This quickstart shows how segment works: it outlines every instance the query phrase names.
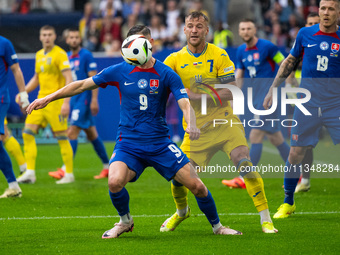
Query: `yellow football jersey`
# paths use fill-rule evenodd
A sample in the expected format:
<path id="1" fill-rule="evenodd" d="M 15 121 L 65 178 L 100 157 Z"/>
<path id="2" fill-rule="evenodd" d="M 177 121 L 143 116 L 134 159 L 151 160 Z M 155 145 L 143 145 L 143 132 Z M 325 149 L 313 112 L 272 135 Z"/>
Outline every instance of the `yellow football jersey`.
<path id="1" fill-rule="evenodd" d="M 185 88 L 189 88 L 194 93 L 207 94 L 207 115 L 201 115 L 201 100 L 191 100 L 191 104 L 196 113 L 197 123 L 197 127 L 201 128 L 212 122 L 213 119 L 223 119 L 232 117 L 233 113 L 229 101 L 221 99 L 221 103 L 218 97 L 214 100 L 208 97 L 215 95 L 214 88 L 214 84 L 228 83 L 235 80 L 235 68 L 234 64 L 230 59 L 226 51 L 210 43 L 206 43 L 204 51 L 199 54 L 195 54 L 190 51 L 187 46 L 183 47 L 180 51 L 173 53 L 167 57 L 164 63 L 174 70 L 181 78 Z M 184 121 L 184 129 L 187 127 Z"/>
<path id="2" fill-rule="evenodd" d="M 58 46 L 54 46 L 52 50 L 45 55 L 44 49 L 42 49 L 36 53 L 35 71 L 38 75 L 39 82 L 40 88 L 38 98 L 41 98 L 52 93 L 65 86 L 65 79 L 63 75 L 62 76 L 62 71 L 66 69 L 70 69 L 69 61 L 66 53 L 63 49 Z"/>

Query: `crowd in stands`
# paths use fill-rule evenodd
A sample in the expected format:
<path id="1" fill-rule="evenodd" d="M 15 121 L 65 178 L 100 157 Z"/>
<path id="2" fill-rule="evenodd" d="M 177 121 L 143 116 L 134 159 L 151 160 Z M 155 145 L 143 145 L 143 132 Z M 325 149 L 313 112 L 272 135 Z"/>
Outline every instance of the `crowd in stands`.
<path id="1" fill-rule="evenodd" d="M 175 48 L 179 48 L 185 45 L 186 39 L 183 30 L 185 15 L 194 10 L 202 11 L 208 16 L 208 12 L 203 8 L 204 0 L 100 0 L 99 6 L 96 10 L 93 5 L 93 1 L 89 1 L 84 5 L 83 16 L 79 23 L 79 27 L 83 40 L 83 46 L 91 51 L 103 51 L 109 56 L 119 56 L 120 46 L 129 28 L 137 24 L 145 24 L 149 26 L 155 41 L 154 46 L 154 51 L 160 50 L 164 47 Z M 318 8 L 320 0 L 258 0 L 253 3 L 261 6 L 262 17 L 257 17 L 257 19 L 262 18 L 264 25 L 258 28 L 266 37 L 269 40 L 280 47 L 290 48 L 293 44 L 300 28 L 304 26 L 305 20 L 308 14 L 312 12 L 318 12 Z M 213 17 L 210 17 L 211 21 L 210 33 L 207 40 L 223 48 L 233 46 L 233 36 L 239 32 L 228 30 L 228 11 L 231 11 L 228 6 L 229 0 L 214 0 Z M 29 12 L 29 4 L 33 1 L 29 0 L 17 0 L 13 8 L 13 12 L 25 13 Z"/>

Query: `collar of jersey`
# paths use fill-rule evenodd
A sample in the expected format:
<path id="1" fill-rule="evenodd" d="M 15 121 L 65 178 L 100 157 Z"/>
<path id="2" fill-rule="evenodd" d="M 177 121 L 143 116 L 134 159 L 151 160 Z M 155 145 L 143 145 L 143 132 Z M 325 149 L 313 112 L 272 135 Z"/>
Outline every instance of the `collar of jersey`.
<path id="1" fill-rule="evenodd" d="M 207 49 L 208 45 L 208 43 L 206 43 L 204 50 L 200 53 L 193 53 L 189 50 L 188 46 L 186 46 L 188 53 L 193 56 L 197 58 L 205 53 Z"/>

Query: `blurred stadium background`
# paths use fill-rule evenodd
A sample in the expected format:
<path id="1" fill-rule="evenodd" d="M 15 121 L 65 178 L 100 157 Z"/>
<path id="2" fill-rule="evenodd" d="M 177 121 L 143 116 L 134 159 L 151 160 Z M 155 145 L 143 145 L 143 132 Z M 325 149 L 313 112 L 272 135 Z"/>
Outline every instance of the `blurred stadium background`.
<path id="1" fill-rule="evenodd" d="M 236 49 L 242 42 L 238 35 L 238 23 L 245 18 L 253 18 L 257 25 L 259 37 L 271 40 L 286 56 L 300 27 L 304 26 L 304 20 L 310 12 L 317 11 L 318 1 L 308 0 L 296 0 L 292 1 L 284 0 L 210 0 L 113 0 L 72 0 L 0 0 L 0 34 L 11 40 L 19 57 L 20 64 L 27 83 L 34 73 L 34 53 L 42 48 L 39 39 L 39 27 L 48 24 L 56 28 L 58 37 L 55 43 L 68 51 L 63 34 L 65 30 L 71 27 L 79 27 L 83 40 L 83 46 L 93 52 L 98 64 L 98 71 L 110 65 L 122 61 L 120 54 L 120 45 L 130 27 L 136 24 L 141 23 L 148 25 L 151 29 L 155 43 L 153 51 L 156 58 L 162 61 L 172 52 L 186 45 L 183 33 L 184 15 L 193 10 L 203 10 L 210 19 L 210 33 L 207 41 L 217 44 L 221 47 L 226 49 L 231 59 L 235 61 Z M 106 141 L 115 139 L 116 128 L 118 124 L 119 105 L 118 100 L 112 102 L 111 98 L 117 98 L 118 93 L 113 87 L 105 90 L 105 94 L 100 90 L 99 97 L 101 110 L 96 118 L 99 134 Z M 17 104 L 12 100 L 8 116 L 9 122 L 15 136 L 20 140 L 20 124 L 24 119 Z M 12 99 L 17 92 L 16 86 L 11 86 Z M 37 94 L 37 90 L 30 94 L 30 101 L 34 100 Z M 250 129 L 246 128 L 247 136 Z M 181 129 L 179 135 L 184 134 Z M 284 130 L 285 136 L 289 132 Z M 13 77 L 9 78 L 14 82 Z M 51 141 L 42 139 L 46 142 Z"/>

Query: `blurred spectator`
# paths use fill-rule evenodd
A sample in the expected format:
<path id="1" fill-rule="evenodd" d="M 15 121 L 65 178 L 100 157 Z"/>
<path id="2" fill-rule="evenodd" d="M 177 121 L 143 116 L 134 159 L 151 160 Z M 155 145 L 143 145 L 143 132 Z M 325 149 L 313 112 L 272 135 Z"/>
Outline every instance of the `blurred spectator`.
<path id="1" fill-rule="evenodd" d="M 124 19 L 124 20 L 128 18 L 129 15 L 133 14 L 139 14 L 140 4 L 140 0 L 124 0 L 123 2 L 122 11 L 122 15 Z M 136 12 L 137 10 L 137 13 Z"/>
<path id="2" fill-rule="evenodd" d="M 121 0 L 102 0 L 100 3 L 99 8 L 100 16 L 104 18 L 105 17 L 109 15 L 110 16 L 114 17 L 118 16 L 122 16 L 121 12 L 122 8 L 122 4 Z"/>
<path id="3" fill-rule="evenodd" d="M 105 52 L 107 56 L 114 57 L 121 57 L 121 44 L 119 40 L 112 40 L 111 45 L 108 47 L 107 47 Z"/>
<path id="4" fill-rule="evenodd" d="M 318 9 L 319 9 L 318 5 L 318 1 L 316 0 L 307 0 L 303 10 L 305 20 L 306 19 L 307 19 L 308 14 L 313 13 L 318 13 Z"/>
<path id="5" fill-rule="evenodd" d="M 100 44 L 99 42 L 100 34 L 100 30 L 98 27 L 98 20 L 96 19 L 92 19 L 90 23 L 90 25 L 87 31 L 83 40 L 83 47 L 87 49 L 92 52 L 100 50 L 99 49 Z"/>
<path id="6" fill-rule="evenodd" d="M 277 22 L 272 25 L 272 33 L 270 37 L 270 41 L 279 47 L 285 47 L 287 44 L 287 35 L 283 33 L 282 34 L 282 29 L 280 23 Z"/>
<path id="7" fill-rule="evenodd" d="M 104 17 L 100 34 L 100 42 L 103 43 L 105 34 L 110 33 L 112 37 L 112 39 L 116 39 L 122 42 L 121 31 L 121 21 L 119 17 L 112 18 L 112 16 L 108 15 Z"/>
<path id="8" fill-rule="evenodd" d="M 168 36 L 171 37 L 176 33 L 177 29 L 176 19 L 180 14 L 180 12 L 177 6 L 177 2 L 174 0 L 169 0 L 171 1 L 167 1 L 166 23 Z"/>
<path id="9" fill-rule="evenodd" d="M 172 37 L 169 37 L 168 39 L 169 45 L 172 45 L 174 49 L 175 48 L 177 49 L 182 47 L 186 45 L 186 36 L 184 32 L 184 28 L 185 24 L 184 21 L 184 17 L 181 15 L 177 17 L 176 22 L 176 30 Z"/>
<path id="10" fill-rule="evenodd" d="M 14 4 L 13 2 L 12 11 L 13 13 L 26 14 L 30 12 L 32 0 L 15 0 Z"/>
<path id="11" fill-rule="evenodd" d="M 150 28 L 151 33 L 153 40 L 154 38 L 153 52 L 155 52 L 161 50 L 164 44 L 166 43 L 167 39 L 167 32 L 166 28 L 164 24 L 162 24 L 160 17 L 157 15 L 153 15 L 151 18 L 151 23 L 149 28 Z"/>
<path id="12" fill-rule="evenodd" d="M 233 40 L 233 34 L 230 30 L 226 29 L 223 28 L 223 24 L 220 20 L 217 24 L 216 29 L 214 33 L 214 41 L 213 41 L 215 45 L 223 49 L 225 49 L 228 47 L 232 46 Z"/>
<path id="13" fill-rule="evenodd" d="M 101 46 L 100 50 L 103 51 L 107 52 L 111 50 L 111 45 L 113 41 L 113 38 L 111 33 L 110 32 L 106 32 L 108 33 L 105 33 L 103 37 L 103 41 L 101 42 Z"/>
<path id="14" fill-rule="evenodd" d="M 159 16 L 160 19 L 162 24 L 166 24 L 166 17 L 164 13 L 164 7 L 162 3 L 155 0 L 144 0 L 143 7 L 142 5 L 141 22 L 146 25 L 149 26 L 151 25 L 151 17 L 155 15 Z"/>
<path id="15" fill-rule="evenodd" d="M 123 41 L 126 37 L 127 33 L 128 33 L 129 29 L 138 24 L 139 24 L 138 20 L 138 16 L 135 14 L 130 14 L 127 19 L 127 20 L 123 25 L 121 28 L 122 37 Z"/>
<path id="16" fill-rule="evenodd" d="M 289 25 L 288 38 L 287 47 L 291 48 L 293 45 L 295 41 L 297 34 L 300 29 L 301 26 L 299 26 L 297 16 L 295 14 L 291 14 L 289 18 Z"/>
<path id="17" fill-rule="evenodd" d="M 214 4 L 215 24 L 217 24 L 220 22 L 222 22 L 223 27 L 226 28 L 227 28 L 228 20 L 228 6 L 229 0 L 214 0 Z"/>
<path id="18" fill-rule="evenodd" d="M 94 13 L 93 6 L 91 2 L 87 2 L 84 6 L 84 13 L 82 18 L 79 22 L 79 29 L 81 37 L 84 41 L 88 28 L 89 29 L 91 21 L 96 18 L 95 14 Z"/>

